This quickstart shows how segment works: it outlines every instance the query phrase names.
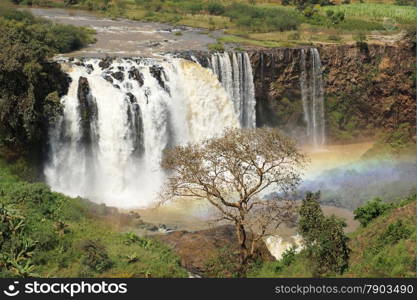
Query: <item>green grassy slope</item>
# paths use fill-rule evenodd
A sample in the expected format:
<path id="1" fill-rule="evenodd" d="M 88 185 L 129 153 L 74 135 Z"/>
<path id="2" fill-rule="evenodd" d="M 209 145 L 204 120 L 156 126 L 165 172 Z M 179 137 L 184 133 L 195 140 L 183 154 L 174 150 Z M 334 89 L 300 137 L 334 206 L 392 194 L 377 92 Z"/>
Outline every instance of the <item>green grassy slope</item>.
<path id="1" fill-rule="evenodd" d="M 33 276 L 52 277 L 187 277 L 187 272 L 180 267 L 179 259 L 165 246 L 155 241 L 144 238 L 140 238 L 133 234 L 117 232 L 113 226 L 90 213 L 91 205 L 81 199 L 70 198 L 58 193 L 53 192 L 45 185 L 41 183 L 28 183 L 11 174 L 9 167 L 0 160 L 0 277 L 29 277 Z"/>
<path id="2" fill-rule="evenodd" d="M 349 263 L 349 269 L 342 275 L 335 274 L 330 277 L 416 277 L 416 203 L 415 196 L 406 199 L 384 214 L 371 221 L 367 227 L 361 228 L 349 235 L 350 240 L 349 245 L 351 251 Z M 312 274 L 309 268 L 309 262 L 304 252 L 301 252 L 288 259 L 269 263 L 265 263 L 256 267 L 249 272 L 248 277 L 311 277 Z"/>

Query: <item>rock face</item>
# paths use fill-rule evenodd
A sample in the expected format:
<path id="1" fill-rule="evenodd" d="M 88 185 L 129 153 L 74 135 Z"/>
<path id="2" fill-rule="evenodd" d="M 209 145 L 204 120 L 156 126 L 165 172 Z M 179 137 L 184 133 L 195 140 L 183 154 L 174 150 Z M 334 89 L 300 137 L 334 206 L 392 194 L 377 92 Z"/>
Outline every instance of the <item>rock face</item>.
<path id="1" fill-rule="evenodd" d="M 294 128 L 294 125 L 304 126 L 303 119 L 303 114 L 301 102 L 300 77 L 301 71 L 301 49 L 291 48 L 276 48 L 268 50 L 253 51 L 249 53 L 254 75 L 255 93 L 257 102 L 256 111 L 257 126 L 266 126 Z"/>
<path id="2" fill-rule="evenodd" d="M 78 89 L 77 93 L 81 118 L 82 136 L 82 143 L 87 146 L 91 145 L 93 137 L 92 126 L 97 119 L 97 107 L 95 102 L 91 94 L 88 80 L 84 77 L 80 77 L 78 84 Z"/>
<path id="3" fill-rule="evenodd" d="M 140 73 L 138 69 L 134 67 L 132 67 L 129 71 L 129 78 L 137 81 L 140 87 L 142 87 L 144 83 L 144 78 L 142 73 Z"/>
<path id="4" fill-rule="evenodd" d="M 324 69 L 324 77 L 326 81 L 325 89 L 327 104 L 327 121 L 332 125 L 334 137 L 338 137 L 337 130 L 355 127 L 360 132 L 350 132 L 354 135 L 358 135 L 361 131 L 367 135 L 371 134 L 375 128 L 382 128 L 395 129 L 405 123 L 410 129 L 410 135 L 415 136 L 416 108 L 415 96 L 416 92 L 415 79 L 415 51 L 402 45 L 396 46 L 364 45 L 350 45 L 335 47 L 323 47 L 319 49 Z"/>
<path id="5" fill-rule="evenodd" d="M 415 128 L 415 113 L 416 109 L 415 100 L 415 44 L 406 42 L 395 45 L 369 45 L 365 44 L 343 45 L 324 45 L 318 48 L 321 58 L 325 100 L 326 133 L 331 142 L 341 142 L 355 139 L 366 138 L 375 134 L 375 129 L 384 128 L 395 129 L 405 123 L 410 129 L 410 136 L 414 136 Z M 250 51 L 250 55 L 254 76 L 257 105 L 257 126 L 276 126 L 292 132 L 303 129 L 305 125 L 301 101 L 300 78 L 300 71 L 301 48 L 275 48 L 277 49 Z"/>
<path id="6" fill-rule="evenodd" d="M 181 263 L 185 268 L 193 273 L 205 276 L 208 269 L 208 264 L 211 259 L 215 259 L 218 254 L 220 249 L 226 247 L 232 251 L 234 257 L 238 258 L 237 246 L 236 248 L 237 240 L 235 230 L 233 226 L 229 225 L 225 225 L 210 229 L 193 232 L 181 231 L 177 231 L 164 235 L 156 236 L 156 238 L 162 241 L 172 248 L 181 258 Z M 258 245 L 257 254 L 260 257 L 264 260 L 275 260 L 269 252 L 263 242 Z"/>
<path id="7" fill-rule="evenodd" d="M 170 92 L 169 88 L 165 83 L 165 81 L 168 81 L 167 77 L 162 67 L 158 66 L 151 66 L 149 70 L 150 70 L 151 75 L 155 78 L 160 86 L 169 94 L 170 94 Z"/>

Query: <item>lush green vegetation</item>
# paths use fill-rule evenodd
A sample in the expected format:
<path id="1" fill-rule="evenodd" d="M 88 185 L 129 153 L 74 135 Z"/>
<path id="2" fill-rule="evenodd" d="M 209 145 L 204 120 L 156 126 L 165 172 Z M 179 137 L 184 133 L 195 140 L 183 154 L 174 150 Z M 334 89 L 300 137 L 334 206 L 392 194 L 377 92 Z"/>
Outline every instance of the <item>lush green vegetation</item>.
<path id="1" fill-rule="evenodd" d="M 54 277 L 184 277 L 188 274 L 180 267 L 179 260 L 169 249 L 155 240 L 139 237 L 133 233 L 118 233 L 108 224 L 100 220 L 100 216 L 90 212 L 95 206 L 79 198 L 74 199 L 51 191 L 47 186 L 41 183 L 28 183 L 11 174 L 10 168 L 0 159 L 0 277 L 28 277 L 33 276 Z"/>
<path id="2" fill-rule="evenodd" d="M 239 43 L 259 46 L 270 47 L 306 44 L 313 42 L 339 43 L 344 42 L 353 42 L 352 35 L 362 32 L 369 33 L 376 31 L 380 34 L 391 34 L 397 32 L 405 26 L 410 26 L 414 24 L 416 15 L 415 9 L 407 4 L 414 0 L 398 0 L 397 5 L 383 3 L 352 3 L 348 0 L 335 2 L 328 0 L 284 0 L 279 3 L 265 3 L 265 1 L 225 0 L 67 0 L 58 1 L 46 0 L 13 0 L 22 4 L 31 4 L 60 7 L 66 6 L 97 11 L 113 18 L 122 17 L 138 20 L 160 22 L 206 28 L 210 30 L 224 29 L 228 34 L 240 37 Z M 297 30 L 298 39 L 289 39 L 287 34 L 280 33 Z"/>
<path id="3" fill-rule="evenodd" d="M 414 133 L 411 126 L 407 123 L 402 123 L 399 127 L 393 130 L 388 130 L 379 134 L 378 138 L 376 142 L 373 147 L 366 152 L 363 156 L 365 158 L 381 158 L 385 159 L 403 157 L 414 157 L 416 152 L 416 144 L 414 140 L 410 138 Z"/>
<path id="4" fill-rule="evenodd" d="M 348 245 L 351 251 L 349 256 L 348 267 L 342 275 L 332 274 L 326 276 L 337 277 L 415 277 L 416 271 L 416 256 L 415 252 L 416 234 L 415 217 L 416 219 L 416 196 L 412 195 L 393 205 L 383 213 L 369 221 L 366 227 L 362 227 L 348 235 L 349 239 Z M 274 262 L 260 263 L 247 273 L 249 277 L 304 277 L 317 276 L 314 271 L 314 266 L 311 262 L 308 249 L 295 254 L 292 248 L 284 254 L 282 259 Z M 369 205 L 366 205 L 361 209 L 366 210 Z"/>
<path id="5" fill-rule="evenodd" d="M 318 201 L 320 197 L 320 193 L 308 193 L 303 201 L 299 211 L 298 230 L 303 238 L 305 246 L 305 252 L 314 277 L 320 277 L 331 274 L 342 274 L 348 267 L 349 254 L 350 250 L 347 245 L 348 239 L 343 232 L 346 225 L 343 221 L 333 216 L 329 217 L 325 217 Z"/>
<path id="6" fill-rule="evenodd" d="M 354 211 L 355 217 L 355 219 L 359 221 L 362 226 L 365 227 L 369 224 L 369 222 L 383 214 L 393 206 L 393 203 L 385 203 L 379 198 L 375 198 L 374 200 L 370 201 L 369 201 L 363 206 L 358 208 Z"/>
<path id="7" fill-rule="evenodd" d="M 322 8 L 323 11 L 332 11 L 335 13 L 339 12 L 344 13 L 346 17 L 359 18 L 365 18 L 369 20 L 378 21 L 384 21 L 384 18 L 389 18 L 398 23 L 403 24 L 411 24 L 415 23 L 416 13 L 414 7 L 410 6 L 403 6 L 393 5 L 381 3 L 352 3 L 354 4 L 343 5 L 327 6 Z"/>
<path id="8" fill-rule="evenodd" d="M 227 16 L 241 28 L 255 32 L 284 31 L 297 29 L 301 20 L 299 15 L 294 11 L 279 7 L 273 8 L 262 8 L 238 3 L 234 3 L 228 7 L 227 12 L 224 14 Z"/>
<path id="9" fill-rule="evenodd" d="M 58 98 L 67 92 L 68 82 L 66 76 L 60 69 L 58 64 L 50 62 L 49 58 L 56 53 L 76 50 L 93 41 L 91 30 L 67 25 L 58 25 L 36 17 L 26 11 L 19 11 L 0 5 L 0 150 L 6 158 L 12 160 L 29 154 L 34 161 L 40 160 L 41 147 L 44 143 L 48 126 L 56 120 L 56 116 L 60 114 L 62 109 Z"/>

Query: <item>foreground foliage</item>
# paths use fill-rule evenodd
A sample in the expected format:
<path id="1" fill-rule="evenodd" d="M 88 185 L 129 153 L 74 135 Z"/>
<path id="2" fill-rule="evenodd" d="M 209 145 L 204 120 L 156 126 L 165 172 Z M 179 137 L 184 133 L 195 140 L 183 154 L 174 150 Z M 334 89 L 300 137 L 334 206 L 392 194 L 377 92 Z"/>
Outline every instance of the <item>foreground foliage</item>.
<path id="1" fill-rule="evenodd" d="M 348 235 L 349 239 L 348 245 L 350 249 L 349 262 L 349 266 L 341 276 L 335 273 L 326 275 L 329 277 L 385 277 L 389 278 L 396 277 L 416 277 L 416 255 L 415 251 L 416 235 L 416 228 L 415 224 L 416 212 L 416 195 L 411 195 L 396 203 L 391 205 L 391 208 L 369 222 L 366 227 L 361 227 L 354 232 Z M 290 263 L 284 264 L 284 257 L 279 261 L 275 262 L 261 263 L 248 272 L 248 277 L 311 277 L 318 276 L 312 270 L 309 256 L 307 251 L 302 251 L 298 254 L 295 254 Z"/>
<path id="2" fill-rule="evenodd" d="M 349 254 L 350 250 L 348 247 L 348 239 L 343 232 L 346 225 L 343 221 L 333 216 L 329 217 L 325 217 L 318 202 L 320 195 L 319 193 L 308 193 L 303 200 L 299 213 L 300 216 L 298 222 L 299 233 L 302 235 L 305 246 L 305 252 L 309 260 L 313 276 L 318 277 L 330 274 L 342 274 L 348 267 Z"/>
<path id="3" fill-rule="evenodd" d="M 157 241 L 139 237 L 132 233 L 128 235 L 116 232 L 107 221 L 101 221 L 99 216 L 90 214 L 91 205 L 79 198 L 74 199 L 51 191 L 46 185 L 39 183 L 29 183 L 22 181 L 10 173 L 9 169 L 0 160 L 0 277 L 124 277 L 184 277 L 188 275 L 180 266 L 179 259 L 166 247 Z"/>
<path id="4" fill-rule="evenodd" d="M 57 25 L 43 19 L 37 18 L 28 12 L 11 9 L 0 4 L 0 149 L 5 157 L 12 160 L 27 155 L 36 162 L 41 159 L 42 146 L 45 142 L 48 126 L 55 121 L 58 115 L 62 113 L 62 109 L 59 99 L 68 90 L 68 78 L 61 70 L 58 64 L 50 62 L 49 58 L 56 53 L 73 51 L 80 48 L 93 41 L 90 30 L 67 25 Z"/>

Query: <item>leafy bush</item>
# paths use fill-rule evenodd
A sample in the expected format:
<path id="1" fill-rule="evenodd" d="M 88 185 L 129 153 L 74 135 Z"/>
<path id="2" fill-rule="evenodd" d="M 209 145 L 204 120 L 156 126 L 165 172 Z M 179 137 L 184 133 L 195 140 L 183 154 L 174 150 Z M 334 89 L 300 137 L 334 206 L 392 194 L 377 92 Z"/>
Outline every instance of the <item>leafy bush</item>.
<path id="1" fill-rule="evenodd" d="M 125 235 L 125 239 L 124 243 L 127 245 L 130 245 L 138 242 L 142 240 L 134 233 L 132 232 L 127 232 Z"/>
<path id="2" fill-rule="evenodd" d="M 283 8 L 264 8 L 237 3 L 235 3 L 230 6 L 225 14 L 227 16 L 237 23 L 237 25 L 257 32 L 280 31 L 293 30 L 297 29 L 300 23 L 299 15 L 294 11 Z"/>
<path id="3" fill-rule="evenodd" d="M 0 277 L 4 277 L 2 275 L 14 274 L 16 276 L 27 277 L 36 275 L 32 272 L 34 268 L 31 259 L 37 244 L 37 242 L 28 237 L 25 217 L 21 214 L 23 213 L 10 205 L 6 205 L 0 202 Z"/>
<path id="4" fill-rule="evenodd" d="M 93 41 L 91 30 L 79 28 L 74 26 L 54 24 L 41 18 L 37 18 L 27 11 L 20 11 L 0 6 L 0 92 L 2 99 L 0 114 L 0 140 L 1 146 L 15 153 L 18 158 L 27 154 L 34 164 L 41 159 L 43 146 L 47 135 L 47 129 L 56 116 L 62 112 L 58 98 L 67 92 L 68 85 L 67 76 L 61 71 L 59 65 L 49 61 L 49 57 L 58 52 L 66 52 L 78 49 Z"/>
<path id="5" fill-rule="evenodd" d="M 83 242 L 81 247 L 84 252 L 84 256 L 81 262 L 94 271 L 100 273 L 110 268 L 113 264 L 108 255 L 105 248 L 99 241 L 95 240 L 87 240 Z"/>
<path id="6" fill-rule="evenodd" d="M 278 261 L 276 266 L 275 268 L 275 272 L 278 273 L 282 271 L 284 267 L 287 267 L 293 263 L 296 259 L 296 249 L 293 247 L 292 247 L 288 249 L 282 254 L 282 258 Z"/>
<path id="7" fill-rule="evenodd" d="M 354 212 L 354 219 L 359 221 L 363 227 L 365 227 L 374 219 L 383 214 L 394 206 L 390 203 L 384 203 L 380 198 L 376 198 L 371 201 L 368 201 L 364 206 L 360 207 L 357 208 Z"/>
<path id="8" fill-rule="evenodd" d="M 345 223 L 336 217 L 332 216 L 333 217 L 324 218 L 322 222 L 322 230 L 318 236 L 315 244 L 311 245 L 310 249 L 308 249 L 311 258 L 311 262 L 314 267 L 314 273 L 319 276 L 327 274 L 332 272 L 342 274 L 348 267 L 350 249 L 348 247 L 348 238 L 344 232 Z"/>
<path id="9" fill-rule="evenodd" d="M 200 13 L 204 8 L 202 3 L 200 2 L 194 2 L 186 4 L 185 8 L 191 13 L 194 14 Z"/>
<path id="10" fill-rule="evenodd" d="M 232 277 L 237 277 L 238 272 L 239 268 L 239 261 L 237 253 L 229 247 L 224 247 L 219 249 L 214 257 L 208 259 L 205 263 L 205 272 L 204 276 L 207 277 L 221 278 Z"/>
<path id="11" fill-rule="evenodd" d="M 50 33 L 52 37 L 50 41 L 50 46 L 54 48 L 57 52 L 63 53 L 70 52 L 81 48 L 85 46 L 94 41 L 90 35 L 94 32 L 90 29 L 84 28 L 85 29 L 80 29 L 76 27 L 61 24 L 57 24 L 51 28 Z"/>
<path id="12" fill-rule="evenodd" d="M 300 209 L 300 215 L 298 228 L 300 233 L 303 237 L 305 244 L 308 258 L 311 264 L 312 270 L 314 276 L 321 276 L 333 273 L 337 273 L 342 274 L 348 267 L 350 249 L 348 247 L 348 238 L 344 232 L 345 223 L 339 219 L 333 216 L 329 217 L 325 217 L 318 202 L 320 194 L 307 193 Z"/>
<path id="13" fill-rule="evenodd" d="M 402 239 L 405 239 L 409 237 L 411 233 L 411 230 L 410 230 L 405 226 L 401 220 L 397 220 L 396 222 L 390 224 L 386 230 L 387 231 L 383 232 L 379 238 L 379 242 L 381 245 L 394 244 L 395 244 Z"/>
<path id="14" fill-rule="evenodd" d="M 312 193 L 308 192 L 305 197 L 302 201 L 302 205 L 299 211 L 299 215 L 298 228 L 300 234 L 302 235 L 306 245 L 310 245 L 314 243 L 319 235 L 322 228 L 322 220 L 324 219 L 324 215 L 319 204 L 318 200 L 320 197 L 320 192 Z"/>
<path id="15" fill-rule="evenodd" d="M 209 4 L 208 2 L 207 8 L 208 12 L 213 15 L 223 15 L 225 13 L 226 9 L 221 3 L 217 2 L 210 2 Z"/>

